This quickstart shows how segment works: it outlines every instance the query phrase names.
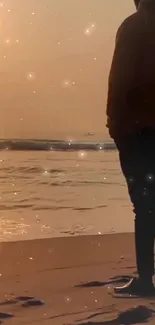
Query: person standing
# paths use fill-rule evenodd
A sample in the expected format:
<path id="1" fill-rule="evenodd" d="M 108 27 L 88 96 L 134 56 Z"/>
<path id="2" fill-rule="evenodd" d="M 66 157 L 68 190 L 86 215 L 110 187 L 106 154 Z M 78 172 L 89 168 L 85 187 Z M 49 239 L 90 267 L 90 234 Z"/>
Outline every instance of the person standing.
<path id="1" fill-rule="evenodd" d="M 135 242 L 136 258 L 138 277 L 133 277 L 126 285 L 119 287 L 114 287 L 115 292 L 123 294 L 133 294 L 145 296 L 155 295 L 155 289 L 153 284 L 154 268 L 154 250 L 155 228 L 155 0 L 134 0 L 136 8 L 136 12 L 124 20 L 117 32 L 114 52 L 109 77 L 108 88 L 107 111 L 107 126 L 111 137 L 114 141 L 117 147 L 119 154 L 120 165 L 127 184 L 129 195 L 134 208 L 135 218 Z"/>

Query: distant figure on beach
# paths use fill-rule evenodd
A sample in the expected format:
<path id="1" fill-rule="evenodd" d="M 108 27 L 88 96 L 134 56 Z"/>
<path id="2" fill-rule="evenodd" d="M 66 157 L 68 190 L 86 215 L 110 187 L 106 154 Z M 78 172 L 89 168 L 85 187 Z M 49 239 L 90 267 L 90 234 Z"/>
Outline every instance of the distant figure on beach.
<path id="1" fill-rule="evenodd" d="M 110 135 L 114 140 L 118 149 L 121 168 L 127 183 L 129 195 L 134 208 L 135 218 L 135 243 L 138 277 L 133 277 L 129 283 L 121 287 L 115 287 L 114 291 L 121 294 L 134 294 L 142 296 L 148 296 L 155 295 L 155 289 L 153 284 L 154 268 L 154 250 L 155 228 L 155 0 L 134 0 L 137 11 L 123 21 L 117 32 L 115 48 L 111 67 L 109 77 L 107 108 L 107 125 Z"/>

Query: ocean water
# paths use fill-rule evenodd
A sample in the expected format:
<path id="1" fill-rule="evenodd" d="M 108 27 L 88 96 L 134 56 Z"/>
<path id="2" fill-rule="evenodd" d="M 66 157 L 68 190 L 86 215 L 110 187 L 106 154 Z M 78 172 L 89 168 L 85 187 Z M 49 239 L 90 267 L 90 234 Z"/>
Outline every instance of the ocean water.
<path id="1" fill-rule="evenodd" d="M 72 152 L 50 151 L 45 152 L 31 151 L 13 151 L 5 150 L 0 152 L 0 241 L 24 240 L 38 238 L 62 236 L 73 236 L 80 235 L 109 233 L 123 231 L 132 231 L 132 223 L 131 218 L 126 218 L 130 211 L 130 207 L 125 182 L 120 170 L 117 151 L 76 151 Z"/>

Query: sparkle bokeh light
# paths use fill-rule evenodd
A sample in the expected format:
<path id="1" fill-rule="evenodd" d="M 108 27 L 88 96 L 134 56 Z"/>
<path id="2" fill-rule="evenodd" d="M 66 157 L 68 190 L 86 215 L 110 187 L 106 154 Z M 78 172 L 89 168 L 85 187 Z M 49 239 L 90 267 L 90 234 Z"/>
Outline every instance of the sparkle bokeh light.
<path id="1" fill-rule="evenodd" d="M 123 1 L 119 0 L 123 12 L 119 11 L 119 5 L 114 4 L 115 17 L 111 17 L 111 6 L 108 0 L 98 0 L 97 5 L 95 0 L 88 0 L 81 6 L 79 0 L 52 1 L 46 0 L 42 1 L 34 0 L 5 0 L 0 3 L 0 38 L 1 50 L 0 54 L 1 74 L 1 85 L 0 89 L 1 107 L 0 117 L 1 123 L 1 137 L 31 137 L 48 138 L 59 137 L 58 133 L 66 137 L 70 133 L 73 137 L 82 136 L 85 132 L 103 133 L 105 116 L 104 107 L 106 103 L 107 79 L 113 48 L 115 34 L 118 22 L 132 7 L 123 5 Z M 22 117 L 25 127 L 19 125 Z"/>

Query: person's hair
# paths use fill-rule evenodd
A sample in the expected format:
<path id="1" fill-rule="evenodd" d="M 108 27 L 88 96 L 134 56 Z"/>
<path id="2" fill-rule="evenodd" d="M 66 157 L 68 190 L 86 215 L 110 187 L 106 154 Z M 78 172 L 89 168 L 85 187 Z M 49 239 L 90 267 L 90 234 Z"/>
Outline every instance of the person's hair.
<path id="1" fill-rule="evenodd" d="M 135 3 L 136 8 L 138 8 L 140 1 L 141 0 L 134 0 L 134 5 Z"/>

